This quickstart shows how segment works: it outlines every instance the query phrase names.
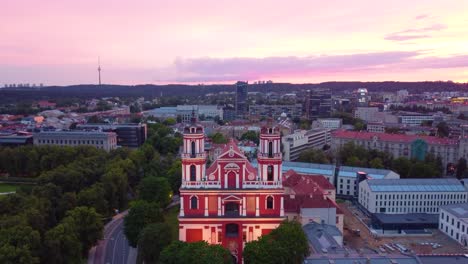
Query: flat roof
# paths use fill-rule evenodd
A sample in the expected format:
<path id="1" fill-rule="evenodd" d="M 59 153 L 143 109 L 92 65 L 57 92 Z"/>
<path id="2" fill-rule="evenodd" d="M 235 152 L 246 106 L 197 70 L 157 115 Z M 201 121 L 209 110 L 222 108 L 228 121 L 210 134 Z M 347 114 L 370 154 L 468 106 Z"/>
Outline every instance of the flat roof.
<path id="1" fill-rule="evenodd" d="M 314 222 L 310 222 L 312 223 L 307 224 L 302 227 L 307 237 L 310 244 L 314 249 L 316 253 L 322 253 L 324 249 L 328 252 L 344 252 L 344 250 L 333 237 L 336 236 L 342 236 L 342 234 L 337 227 L 325 224 L 319 224 Z"/>
<path id="2" fill-rule="evenodd" d="M 438 224 L 438 220 L 439 216 L 438 214 L 414 213 L 402 214 L 393 214 L 377 213 L 372 215 L 381 223 L 384 224 L 419 224 L 417 223 L 426 224 Z"/>
<path id="3" fill-rule="evenodd" d="M 282 168 L 283 172 L 287 171 L 292 169 L 293 170 L 299 173 L 308 174 L 319 174 L 327 176 L 333 176 L 335 167 L 334 165 L 324 164 L 309 163 L 303 162 L 292 162 L 284 161 L 282 164 Z"/>
<path id="4" fill-rule="evenodd" d="M 383 256 L 373 255 L 371 256 L 367 255 L 362 257 L 358 256 L 344 257 L 332 256 L 334 257 L 310 257 L 304 260 L 304 264 L 328 264 L 332 263 L 339 264 L 355 264 L 360 263 L 365 264 L 363 263 L 376 264 L 421 264 L 415 257 L 407 256 Z M 447 263 L 453 263 L 451 262 L 444 262 Z M 331 259 L 334 262 L 330 262 Z"/>
<path id="5" fill-rule="evenodd" d="M 463 203 L 459 204 L 452 204 L 440 206 L 440 208 L 445 210 L 458 218 L 468 218 L 468 203 Z"/>
<path id="6" fill-rule="evenodd" d="M 375 192 L 465 192 L 467 191 L 460 181 L 456 179 L 443 179 L 437 178 L 439 179 L 374 179 L 366 180 L 371 190 Z"/>
<path id="7" fill-rule="evenodd" d="M 422 264 L 438 264 L 442 263 L 453 264 L 467 264 L 468 262 L 468 257 L 465 255 L 452 255 L 448 256 L 440 255 L 442 256 L 434 255 L 420 256 L 422 255 L 418 256 Z"/>

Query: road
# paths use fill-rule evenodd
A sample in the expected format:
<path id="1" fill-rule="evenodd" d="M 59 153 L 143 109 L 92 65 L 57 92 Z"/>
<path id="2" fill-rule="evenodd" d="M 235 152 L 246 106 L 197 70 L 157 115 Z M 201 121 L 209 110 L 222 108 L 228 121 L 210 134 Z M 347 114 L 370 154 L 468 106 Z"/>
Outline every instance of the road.
<path id="1" fill-rule="evenodd" d="M 103 240 L 99 241 L 98 245 L 92 249 L 91 249 L 88 260 L 88 264 L 132 264 L 136 263 L 136 257 L 137 253 L 136 249 L 130 247 L 126 238 L 123 232 L 123 219 L 127 212 L 124 212 L 115 216 L 114 216 L 113 220 L 107 224 L 104 229 L 104 236 Z"/>

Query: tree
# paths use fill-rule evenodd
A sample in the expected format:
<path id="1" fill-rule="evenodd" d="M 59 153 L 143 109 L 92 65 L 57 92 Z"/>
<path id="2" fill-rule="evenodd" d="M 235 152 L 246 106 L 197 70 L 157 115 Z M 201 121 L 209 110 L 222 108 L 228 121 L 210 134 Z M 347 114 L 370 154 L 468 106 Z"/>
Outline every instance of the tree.
<path id="1" fill-rule="evenodd" d="M 325 154 L 323 150 L 317 149 L 311 149 L 303 151 L 299 154 L 298 161 L 303 162 L 317 163 L 324 164 L 328 164 L 331 162 L 329 157 Z"/>
<path id="2" fill-rule="evenodd" d="M 420 161 L 413 163 L 413 164 L 410 169 L 409 174 L 409 178 L 434 178 L 438 176 L 439 176 L 439 174 L 436 169 L 435 167 L 430 164 L 426 164 L 425 162 L 421 162 Z"/>
<path id="3" fill-rule="evenodd" d="M 437 128 L 437 133 L 439 137 L 448 137 L 450 133 L 450 129 L 446 122 L 441 122 L 436 126 Z"/>
<path id="4" fill-rule="evenodd" d="M 250 130 L 241 135 L 243 136 L 239 139 L 244 140 L 249 140 L 256 143 L 257 145 L 259 142 L 259 134 L 257 132 Z"/>
<path id="5" fill-rule="evenodd" d="M 296 221 L 286 221 L 282 222 L 279 227 L 273 230 L 270 234 L 263 236 L 257 241 L 247 242 L 244 251 L 244 260 L 246 264 L 275 263 L 288 263 L 301 264 L 310 253 L 308 241 L 300 223 Z"/>
<path id="6" fill-rule="evenodd" d="M 126 205 L 127 201 L 127 190 L 128 186 L 127 181 L 127 177 L 124 172 L 122 168 L 118 167 L 112 167 L 103 175 L 102 180 L 103 186 L 106 193 L 106 199 L 110 204 L 111 208 L 122 208 Z"/>
<path id="7" fill-rule="evenodd" d="M 464 158 L 460 158 L 456 166 L 456 175 L 457 179 L 459 179 L 463 178 L 467 169 L 467 160 Z"/>
<path id="8" fill-rule="evenodd" d="M 40 235 L 38 231 L 34 230 L 29 226 L 23 225 L 18 225 L 11 227 L 7 228 L 3 227 L 0 230 L 0 263 L 7 263 L 30 264 L 39 263 L 40 243 Z"/>
<path id="9" fill-rule="evenodd" d="M 164 223 L 156 223 L 146 226 L 141 232 L 138 241 L 138 259 L 147 263 L 157 263 L 162 250 L 171 243 L 171 231 L 170 226 Z"/>
<path id="10" fill-rule="evenodd" d="M 400 157 L 393 160 L 392 169 L 396 171 L 400 176 L 402 178 L 407 178 L 409 174 L 410 169 L 412 164 L 410 160 L 404 157 Z"/>
<path id="11" fill-rule="evenodd" d="M 222 134 L 218 132 L 210 136 L 211 139 L 213 143 L 218 144 L 223 144 L 228 143 L 228 139 Z"/>
<path id="12" fill-rule="evenodd" d="M 197 242 L 193 243 L 189 243 L 183 242 L 177 240 L 173 242 L 161 252 L 159 260 L 159 264 L 183 264 L 187 263 L 196 264 L 202 264 L 206 263 L 217 264 L 229 264 L 233 263 L 231 255 L 229 251 L 220 245 L 211 245 L 204 241 Z"/>
<path id="13" fill-rule="evenodd" d="M 76 233 L 74 230 L 74 228 L 67 224 L 60 224 L 46 232 L 44 241 L 45 247 L 47 253 L 45 257 L 46 259 L 46 263 L 56 264 L 67 263 L 77 264 L 82 263 L 82 246 Z"/>
<path id="14" fill-rule="evenodd" d="M 132 247 L 136 247 L 138 242 L 138 238 L 142 230 L 148 225 L 153 223 L 164 222 L 162 211 L 157 203 L 150 203 L 146 201 L 141 200 L 137 200 L 132 204 L 128 214 L 124 219 L 124 232 L 129 242 Z"/>
<path id="15" fill-rule="evenodd" d="M 77 198 L 77 202 L 78 206 L 94 207 L 97 212 L 103 215 L 107 215 L 109 211 L 108 203 L 105 197 L 105 191 L 103 187 L 102 183 L 97 183 L 85 189 L 84 189 L 78 193 Z"/>
<path id="16" fill-rule="evenodd" d="M 379 158 L 377 157 L 373 159 L 369 162 L 370 167 L 373 168 L 380 169 L 384 168 L 384 166 L 382 160 Z"/>
<path id="17" fill-rule="evenodd" d="M 172 191 L 167 179 L 160 177 L 149 176 L 144 178 L 140 183 L 138 187 L 139 193 L 139 198 L 146 201 L 151 202 L 156 202 L 162 206 L 160 207 L 165 207 L 170 203 L 171 199 L 171 195 Z"/>
<path id="18" fill-rule="evenodd" d="M 98 240 L 102 238 L 103 234 L 103 226 L 102 219 L 101 215 L 96 212 L 94 208 L 84 207 L 86 206 L 80 206 L 82 207 L 77 207 L 72 210 L 67 212 L 67 217 L 63 219 L 63 223 L 64 223 L 72 227 L 80 241 L 82 246 L 82 252 L 85 257 L 90 248 L 96 244 Z"/>

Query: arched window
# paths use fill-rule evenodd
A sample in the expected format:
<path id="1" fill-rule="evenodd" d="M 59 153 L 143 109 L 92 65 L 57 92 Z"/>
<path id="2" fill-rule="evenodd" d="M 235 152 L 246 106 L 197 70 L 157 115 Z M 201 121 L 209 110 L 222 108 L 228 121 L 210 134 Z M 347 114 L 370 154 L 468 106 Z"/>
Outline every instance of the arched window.
<path id="1" fill-rule="evenodd" d="M 196 196 L 192 196 L 190 199 L 190 208 L 193 209 L 198 209 L 198 198 Z"/>
<path id="2" fill-rule="evenodd" d="M 195 141 L 192 141 L 191 144 L 191 156 L 194 157 L 195 157 L 196 151 L 195 145 Z"/>
<path id="3" fill-rule="evenodd" d="M 269 157 L 273 157 L 273 142 L 270 141 L 268 144 L 268 155 Z"/>
<path id="4" fill-rule="evenodd" d="M 267 181 L 272 181 L 274 180 L 273 175 L 273 167 L 272 165 L 268 165 L 267 170 Z"/>
<path id="5" fill-rule="evenodd" d="M 267 209 L 273 209 L 273 197 L 269 196 L 267 198 L 266 205 Z"/>
<path id="6" fill-rule="evenodd" d="M 227 202 L 225 205 L 225 215 L 230 217 L 239 216 L 240 212 L 239 211 L 239 204 L 235 202 Z"/>
<path id="7" fill-rule="evenodd" d="M 190 181 L 196 181 L 196 169 L 195 165 L 191 165 L 190 168 Z"/>

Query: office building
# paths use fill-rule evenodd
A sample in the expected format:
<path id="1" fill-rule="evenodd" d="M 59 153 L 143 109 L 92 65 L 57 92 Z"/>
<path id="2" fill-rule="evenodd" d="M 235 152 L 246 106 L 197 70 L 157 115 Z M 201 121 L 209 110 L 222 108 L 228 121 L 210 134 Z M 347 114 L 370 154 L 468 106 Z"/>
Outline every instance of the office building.
<path id="1" fill-rule="evenodd" d="M 297 130 L 292 134 L 282 137 L 283 152 L 285 161 L 292 161 L 297 160 L 300 154 L 305 151 L 309 149 L 322 149 L 326 145 L 331 145 L 331 134 L 329 129 L 325 129 L 317 128 L 319 129 L 305 130 Z"/>
<path id="2" fill-rule="evenodd" d="M 398 123 L 409 126 L 419 126 L 425 122 L 430 122 L 430 123 L 434 122 L 435 118 L 434 115 L 416 114 L 403 114 L 398 116 Z"/>
<path id="3" fill-rule="evenodd" d="M 342 127 L 342 119 L 340 118 L 319 118 L 313 122 L 312 127 L 316 128 L 323 128 L 333 130 L 338 129 Z"/>
<path id="4" fill-rule="evenodd" d="M 310 120 L 315 120 L 318 118 L 325 118 L 330 117 L 331 113 L 332 104 L 331 91 L 322 89 L 323 90 L 308 90 L 307 93 L 305 103 L 305 111 L 306 117 Z"/>
<path id="5" fill-rule="evenodd" d="M 286 115 L 286 117 L 295 118 L 300 118 L 302 115 L 303 108 L 301 104 L 293 104 L 291 105 L 253 105 L 249 106 L 249 114 L 251 118 L 256 117 L 256 118 L 263 117 L 272 117 L 276 119 L 282 116 L 282 115 Z"/>
<path id="6" fill-rule="evenodd" d="M 385 126 L 383 122 L 368 122 L 366 126 L 368 132 L 380 133 L 384 133 L 385 131 Z"/>
<path id="7" fill-rule="evenodd" d="M 117 148 L 117 137 L 116 133 L 112 132 L 88 131 L 42 131 L 37 133 L 34 133 L 33 138 L 34 145 L 47 145 L 70 146 L 79 146 L 86 145 L 91 146 L 108 151 Z"/>
<path id="8" fill-rule="evenodd" d="M 371 179 L 365 180 L 359 183 L 359 190 L 358 201 L 369 213 L 373 214 L 377 213 L 392 214 L 425 213 L 430 214 L 439 214 L 439 206 L 467 202 L 467 191 L 463 184 L 457 179 L 448 179 L 436 178 L 434 179 Z"/>
<path id="9" fill-rule="evenodd" d="M 463 203 L 451 204 L 440 206 L 439 221 L 439 230 L 449 236 L 456 241 L 464 246 L 468 246 L 468 203 L 464 202 Z"/>
<path id="10" fill-rule="evenodd" d="M 237 116 L 237 117 L 242 119 L 245 118 L 248 112 L 248 101 L 247 103 L 248 97 L 248 83 L 239 81 L 236 84 L 236 93 L 235 108 Z"/>
<path id="11" fill-rule="evenodd" d="M 117 145 L 119 146 L 131 148 L 137 148 L 141 146 L 146 141 L 147 137 L 147 128 L 146 124 L 139 124 L 135 123 L 131 124 L 104 124 L 106 123 L 99 124 L 95 124 L 90 123 L 84 124 L 77 125 L 77 128 L 83 130 L 100 130 L 106 132 L 112 132 L 116 133 L 117 137 Z"/>

